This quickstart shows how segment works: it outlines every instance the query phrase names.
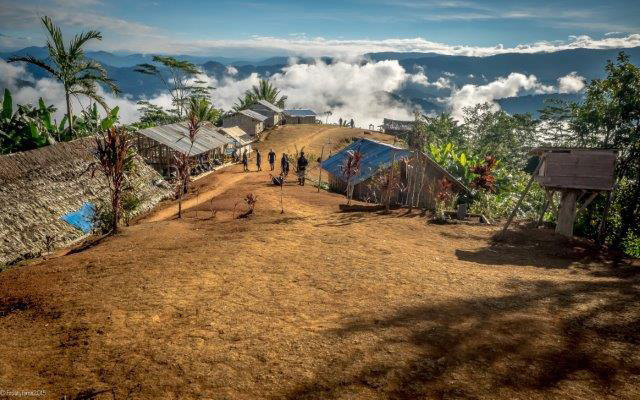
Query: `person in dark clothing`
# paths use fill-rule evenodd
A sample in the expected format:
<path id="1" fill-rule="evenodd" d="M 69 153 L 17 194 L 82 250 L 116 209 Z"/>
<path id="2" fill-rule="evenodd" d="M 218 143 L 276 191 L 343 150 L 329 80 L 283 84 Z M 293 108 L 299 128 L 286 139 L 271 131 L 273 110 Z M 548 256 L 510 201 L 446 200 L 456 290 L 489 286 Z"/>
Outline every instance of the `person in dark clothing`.
<path id="1" fill-rule="evenodd" d="M 246 150 L 245 149 L 242 156 L 243 170 L 244 172 L 248 172 L 249 171 L 248 164 L 248 155 Z"/>
<path id="2" fill-rule="evenodd" d="M 256 159 L 257 171 L 262 171 L 261 168 L 261 154 L 257 149 L 256 152 Z"/>
<path id="3" fill-rule="evenodd" d="M 271 171 L 274 171 L 275 165 L 276 153 L 275 153 L 272 148 L 268 154 L 268 163 L 269 161 Z"/>
<path id="4" fill-rule="evenodd" d="M 288 175 L 289 169 L 289 162 L 286 153 L 283 153 L 281 160 L 281 174 L 286 177 Z"/>
<path id="5" fill-rule="evenodd" d="M 350 121 L 350 127 L 353 129 L 355 125 L 354 121 L 352 118 Z"/>
<path id="6" fill-rule="evenodd" d="M 303 151 L 301 151 L 300 155 L 297 161 L 297 169 L 299 185 L 304 186 L 305 180 L 306 168 L 308 164 L 308 161 L 305 156 Z"/>

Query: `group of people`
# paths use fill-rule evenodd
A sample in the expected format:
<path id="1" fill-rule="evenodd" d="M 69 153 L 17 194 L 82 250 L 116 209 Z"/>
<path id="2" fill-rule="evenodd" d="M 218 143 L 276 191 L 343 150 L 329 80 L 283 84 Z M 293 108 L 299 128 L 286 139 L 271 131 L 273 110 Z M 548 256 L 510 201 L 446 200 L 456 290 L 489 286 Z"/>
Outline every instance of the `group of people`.
<path id="1" fill-rule="evenodd" d="M 308 161 L 303 151 L 301 151 L 296 163 L 296 171 L 298 178 L 298 183 L 302 186 L 304 186 L 306 174 L 306 169 L 308 165 Z M 283 153 L 280 162 L 281 176 L 284 177 L 288 176 L 290 168 L 289 156 L 285 153 Z M 268 160 L 271 172 L 275 170 L 276 154 L 272 148 L 268 154 Z M 247 151 L 245 150 L 242 155 L 243 172 L 249 172 L 249 157 Z M 259 150 L 256 150 L 256 161 L 257 171 L 262 171 L 261 165 L 262 161 L 262 155 Z"/>

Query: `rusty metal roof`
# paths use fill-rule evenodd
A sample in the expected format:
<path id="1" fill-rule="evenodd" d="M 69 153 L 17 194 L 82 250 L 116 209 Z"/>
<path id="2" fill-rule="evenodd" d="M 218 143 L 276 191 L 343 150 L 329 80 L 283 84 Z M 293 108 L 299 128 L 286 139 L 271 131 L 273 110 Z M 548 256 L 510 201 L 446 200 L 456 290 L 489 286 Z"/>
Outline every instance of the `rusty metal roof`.
<path id="1" fill-rule="evenodd" d="M 233 127 L 229 127 L 219 128 L 219 131 L 229 136 L 239 143 L 242 146 L 254 142 L 256 139 L 237 126 Z"/>
<path id="2" fill-rule="evenodd" d="M 252 110 L 245 109 L 238 112 L 239 113 L 244 115 L 252 119 L 262 122 L 268 119 L 268 117 L 258 113 Z"/>
<path id="3" fill-rule="evenodd" d="M 233 143 L 233 139 L 217 131 L 215 127 L 209 123 L 206 124 L 199 129 L 192 147 L 189 137 L 189 130 L 186 121 L 172 124 L 159 126 L 148 128 L 138 131 L 138 133 L 169 147 L 174 150 L 183 154 L 194 156 L 217 148 L 221 148 L 228 144 Z"/>
<path id="4" fill-rule="evenodd" d="M 283 111 L 282 109 L 271 103 L 265 100 L 258 100 L 257 103 L 269 109 L 275 113 L 282 113 Z"/>

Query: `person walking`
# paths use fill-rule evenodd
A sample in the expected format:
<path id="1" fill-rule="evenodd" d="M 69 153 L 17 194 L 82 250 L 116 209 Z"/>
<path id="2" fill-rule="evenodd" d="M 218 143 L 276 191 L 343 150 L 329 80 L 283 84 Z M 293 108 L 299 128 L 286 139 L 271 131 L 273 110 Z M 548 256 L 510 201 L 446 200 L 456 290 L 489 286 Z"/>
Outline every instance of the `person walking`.
<path id="1" fill-rule="evenodd" d="M 261 154 L 258 149 L 257 151 L 256 149 L 256 159 L 257 171 L 262 171 L 261 168 Z"/>
<path id="2" fill-rule="evenodd" d="M 300 155 L 297 161 L 297 171 L 299 184 L 300 186 L 304 186 L 305 182 L 306 168 L 308 164 L 308 161 L 305 156 L 303 151 L 301 151 Z"/>
<path id="3" fill-rule="evenodd" d="M 270 165 L 270 170 L 274 172 L 275 166 L 276 153 L 275 153 L 272 148 L 268 154 L 268 161 Z"/>
<path id="4" fill-rule="evenodd" d="M 245 149 L 242 156 L 243 171 L 246 172 L 250 171 L 249 170 L 248 165 L 248 155 L 246 149 Z"/>

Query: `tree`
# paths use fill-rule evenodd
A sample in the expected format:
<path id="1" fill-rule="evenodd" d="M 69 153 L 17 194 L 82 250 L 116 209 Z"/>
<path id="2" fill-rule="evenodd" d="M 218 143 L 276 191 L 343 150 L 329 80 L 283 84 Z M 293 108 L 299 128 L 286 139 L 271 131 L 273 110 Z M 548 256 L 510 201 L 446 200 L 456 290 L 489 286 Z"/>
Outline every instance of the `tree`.
<path id="1" fill-rule="evenodd" d="M 170 56 L 159 56 L 157 55 L 152 58 L 155 63 L 161 64 L 164 68 L 158 68 L 156 65 L 147 63 L 137 65 L 135 71 L 140 73 L 157 77 L 163 84 L 169 92 L 172 98 L 172 102 L 176 110 L 177 114 L 180 120 L 185 113 L 187 105 L 190 97 L 207 98 L 212 87 L 207 87 L 205 82 L 200 80 L 194 80 L 194 78 L 203 72 L 196 65 L 188 61 L 180 60 Z"/>
<path id="2" fill-rule="evenodd" d="M 108 113 L 108 108 L 103 97 L 98 94 L 98 83 L 104 84 L 114 93 L 120 92 L 113 80 L 109 78 L 107 73 L 100 63 L 85 58 L 83 46 L 92 40 L 101 40 L 102 36 L 100 32 L 92 30 L 75 35 L 69 43 L 65 45 L 61 31 L 48 16 L 40 18 L 48 34 L 47 46 L 50 62 L 30 56 L 11 57 L 8 62 L 24 62 L 32 64 L 46 71 L 64 86 L 69 131 L 73 134 L 74 125 L 71 102 L 71 96 L 77 96 L 82 95 L 102 105 Z"/>
<path id="3" fill-rule="evenodd" d="M 607 74 L 606 78 L 593 80 L 587 87 L 584 103 L 572 106 L 572 117 L 571 126 L 579 143 L 588 144 L 603 148 L 615 148 L 620 150 L 616 173 L 618 189 L 613 200 L 613 206 L 620 214 L 609 217 L 612 227 L 609 231 L 609 239 L 613 247 L 623 250 L 623 243 L 633 237 L 640 242 L 640 68 L 632 64 L 625 53 L 621 51 L 615 63 L 609 60 L 605 68 Z"/>
<path id="4" fill-rule="evenodd" d="M 139 121 L 134 125 L 138 128 L 145 128 L 155 126 L 175 123 L 181 121 L 176 110 L 165 110 L 163 107 L 152 104 L 147 101 L 138 101 L 137 103 L 139 111 L 141 115 Z"/>
<path id="5" fill-rule="evenodd" d="M 284 108 L 287 96 L 281 95 L 280 91 L 276 88 L 266 79 L 260 80 L 258 85 L 254 85 L 250 91 L 250 95 L 256 100 L 264 100 L 269 102 L 281 108 Z"/>
<path id="6" fill-rule="evenodd" d="M 279 90 L 272 85 L 268 80 L 264 79 L 259 81 L 258 85 L 254 85 L 251 89 L 246 91 L 243 96 L 239 97 L 236 103 L 233 107 L 234 112 L 249 108 L 255 104 L 259 100 L 265 100 L 281 108 L 284 108 L 287 97 L 281 94 Z"/>
<path id="7" fill-rule="evenodd" d="M 219 118 L 219 113 L 205 98 L 192 97 L 189 102 L 187 108 L 188 130 L 190 145 L 189 149 L 187 153 L 180 153 L 175 155 L 175 164 L 178 174 L 180 180 L 178 188 L 179 209 L 178 216 L 180 219 L 182 215 L 182 197 L 188 192 L 189 178 L 191 174 L 191 153 L 198 133 L 203 124 L 207 122 L 212 122 Z"/>
<path id="8" fill-rule="evenodd" d="M 97 171 L 101 172 L 106 179 L 109 189 L 111 204 L 111 234 L 118 234 L 119 224 L 122 214 L 122 192 L 127 173 L 132 167 L 134 154 L 132 141 L 130 136 L 125 127 L 110 127 L 112 128 L 100 130 L 95 138 L 96 146 L 95 156 L 97 160 L 92 166 L 92 176 Z"/>

